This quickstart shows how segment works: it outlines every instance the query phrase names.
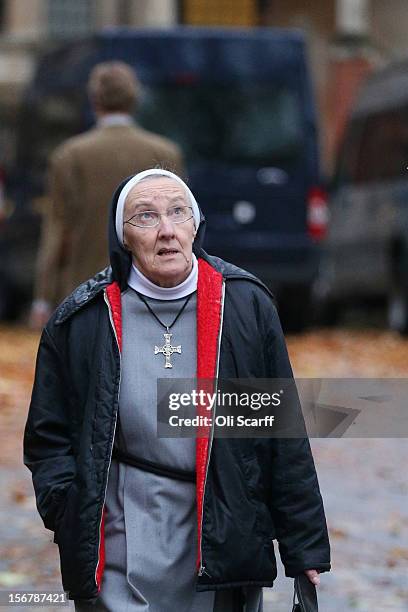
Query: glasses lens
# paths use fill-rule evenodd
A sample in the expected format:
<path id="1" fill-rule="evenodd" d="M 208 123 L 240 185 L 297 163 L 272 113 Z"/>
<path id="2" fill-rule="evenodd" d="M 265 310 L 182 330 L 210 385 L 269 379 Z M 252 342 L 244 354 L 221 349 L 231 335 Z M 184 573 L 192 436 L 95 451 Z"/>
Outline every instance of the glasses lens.
<path id="1" fill-rule="evenodd" d="M 152 227 L 158 224 L 160 218 L 159 214 L 154 211 L 144 211 L 139 213 L 134 216 L 134 220 L 137 225 L 141 227 Z"/>
<path id="2" fill-rule="evenodd" d="M 182 206 L 176 206 L 169 209 L 167 213 L 169 219 L 174 223 L 180 223 L 185 221 L 191 217 L 191 211 L 190 207 Z"/>

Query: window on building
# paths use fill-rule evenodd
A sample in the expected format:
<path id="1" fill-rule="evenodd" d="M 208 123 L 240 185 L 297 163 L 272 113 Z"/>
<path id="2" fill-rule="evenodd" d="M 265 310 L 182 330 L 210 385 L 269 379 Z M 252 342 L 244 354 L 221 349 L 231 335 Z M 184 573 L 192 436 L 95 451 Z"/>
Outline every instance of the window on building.
<path id="1" fill-rule="evenodd" d="M 48 31 L 51 37 L 59 37 L 70 38 L 83 35 L 88 33 L 94 30 L 96 2 L 95 0 L 48 0 Z"/>

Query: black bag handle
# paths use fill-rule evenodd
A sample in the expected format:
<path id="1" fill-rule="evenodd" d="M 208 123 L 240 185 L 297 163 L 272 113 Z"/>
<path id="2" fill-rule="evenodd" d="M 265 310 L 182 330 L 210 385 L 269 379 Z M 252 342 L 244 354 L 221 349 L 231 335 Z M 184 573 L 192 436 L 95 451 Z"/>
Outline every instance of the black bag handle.
<path id="1" fill-rule="evenodd" d="M 294 586 L 293 605 L 292 612 L 318 612 L 318 605 L 316 589 L 315 585 L 311 582 L 305 574 L 300 574 L 294 578 Z M 296 604 L 296 598 L 298 601 Z"/>

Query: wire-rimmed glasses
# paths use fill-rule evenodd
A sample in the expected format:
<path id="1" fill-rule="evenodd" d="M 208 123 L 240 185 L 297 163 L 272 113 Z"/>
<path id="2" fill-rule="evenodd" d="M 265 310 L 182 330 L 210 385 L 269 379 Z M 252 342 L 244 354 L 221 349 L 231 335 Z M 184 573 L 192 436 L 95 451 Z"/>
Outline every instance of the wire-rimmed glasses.
<path id="1" fill-rule="evenodd" d="M 160 222 L 161 216 L 165 215 L 173 223 L 177 224 L 186 222 L 193 217 L 193 212 L 192 207 L 186 206 L 172 206 L 164 213 L 160 213 L 156 211 L 147 210 L 137 213 L 123 223 L 128 223 L 134 226 L 144 228 L 157 226 Z"/>

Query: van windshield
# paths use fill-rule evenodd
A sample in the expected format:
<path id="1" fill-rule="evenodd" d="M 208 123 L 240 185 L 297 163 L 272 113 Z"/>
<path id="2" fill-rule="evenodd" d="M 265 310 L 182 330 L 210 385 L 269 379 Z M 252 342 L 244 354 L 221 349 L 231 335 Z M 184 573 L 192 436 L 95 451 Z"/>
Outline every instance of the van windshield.
<path id="1" fill-rule="evenodd" d="M 142 126 L 175 140 L 181 147 L 187 159 L 192 160 L 199 158 L 207 160 L 259 165 L 294 162 L 302 152 L 303 142 L 303 130 L 301 109 L 296 91 L 270 84 L 255 84 L 247 83 L 243 86 L 236 84 L 181 84 L 177 83 L 157 86 L 144 89 L 143 99 L 137 119 Z"/>

